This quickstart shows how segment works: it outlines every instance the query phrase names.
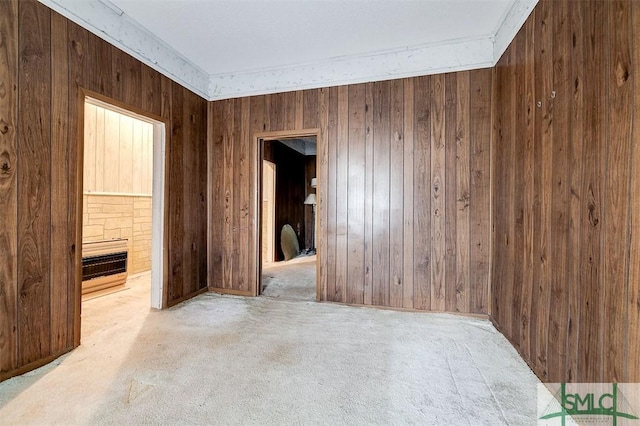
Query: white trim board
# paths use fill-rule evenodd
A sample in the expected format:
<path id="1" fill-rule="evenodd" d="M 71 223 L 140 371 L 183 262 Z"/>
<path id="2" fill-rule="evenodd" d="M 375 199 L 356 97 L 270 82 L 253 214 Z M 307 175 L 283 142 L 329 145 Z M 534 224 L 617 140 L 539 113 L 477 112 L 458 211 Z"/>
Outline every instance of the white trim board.
<path id="1" fill-rule="evenodd" d="M 537 4 L 539 0 L 516 0 L 494 33 L 478 38 L 459 40 L 450 40 L 435 44 L 411 46 L 393 50 L 346 57 L 333 58 L 317 63 L 294 65 L 272 69 L 259 69 L 247 72 L 210 75 L 117 8 L 99 0 L 37 0 L 188 89 L 210 101 L 248 96 L 351 84 L 485 68 L 495 65 Z"/>

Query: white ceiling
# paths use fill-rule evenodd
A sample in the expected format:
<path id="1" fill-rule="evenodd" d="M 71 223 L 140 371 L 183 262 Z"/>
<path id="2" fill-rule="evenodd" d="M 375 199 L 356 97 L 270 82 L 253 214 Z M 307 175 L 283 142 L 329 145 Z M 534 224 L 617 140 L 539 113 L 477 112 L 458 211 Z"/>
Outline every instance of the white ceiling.
<path id="1" fill-rule="evenodd" d="M 111 0 L 39 0 L 208 99 L 216 99 L 395 78 L 493 66 L 535 5 L 536 0 Z"/>

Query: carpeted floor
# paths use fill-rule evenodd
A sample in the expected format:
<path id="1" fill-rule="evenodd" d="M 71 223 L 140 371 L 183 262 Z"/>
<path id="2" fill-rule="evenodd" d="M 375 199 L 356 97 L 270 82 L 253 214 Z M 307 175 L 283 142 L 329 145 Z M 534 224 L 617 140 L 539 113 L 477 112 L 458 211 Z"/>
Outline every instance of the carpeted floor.
<path id="1" fill-rule="evenodd" d="M 300 256 L 290 260 L 263 264 L 262 270 L 263 282 L 263 296 L 281 298 L 292 300 L 316 301 L 316 255 L 310 256 Z"/>
<path id="2" fill-rule="evenodd" d="M 0 424 L 128 424 L 216 424 L 225 425 L 338 424 L 517 425 L 535 424 L 537 379 L 502 335 L 486 320 L 444 314 L 412 313 L 265 297 L 247 298 L 205 294 L 165 311 L 149 310 L 148 276 L 131 283 L 131 289 L 83 303 L 83 344 L 70 354 L 38 370 L 0 383 Z"/>

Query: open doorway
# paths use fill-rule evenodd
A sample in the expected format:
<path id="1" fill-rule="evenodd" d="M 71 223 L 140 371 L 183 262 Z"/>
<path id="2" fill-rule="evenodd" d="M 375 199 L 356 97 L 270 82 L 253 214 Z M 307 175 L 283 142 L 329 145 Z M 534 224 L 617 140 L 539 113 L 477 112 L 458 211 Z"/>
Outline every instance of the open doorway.
<path id="1" fill-rule="evenodd" d="M 316 300 L 317 290 L 316 263 L 316 200 L 317 134 L 287 134 L 279 133 L 260 138 L 260 211 L 261 236 L 260 253 L 261 262 L 260 275 L 260 294 L 265 296 L 301 300 Z"/>
<path id="2" fill-rule="evenodd" d="M 84 303 L 97 298 L 110 298 L 114 301 L 117 294 L 125 291 L 142 299 L 141 306 L 151 307 L 159 309 L 164 306 L 164 249 L 166 245 L 164 231 L 165 123 L 93 96 L 85 96 L 84 101 L 82 155 L 82 243 L 81 283 L 77 297 Z"/>

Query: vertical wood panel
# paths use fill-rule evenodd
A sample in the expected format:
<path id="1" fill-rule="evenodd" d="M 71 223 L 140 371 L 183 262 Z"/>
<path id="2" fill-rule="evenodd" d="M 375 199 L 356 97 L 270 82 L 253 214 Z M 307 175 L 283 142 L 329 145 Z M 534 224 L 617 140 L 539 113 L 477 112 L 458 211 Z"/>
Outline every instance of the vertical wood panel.
<path id="1" fill-rule="evenodd" d="M 233 154 L 234 150 L 233 137 L 234 115 L 233 111 L 234 101 L 232 100 L 224 101 L 223 130 L 223 196 L 222 200 L 224 208 L 223 213 L 223 236 L 222 281 L 224 288 L 231 288 L 233 281 L 233 271 L 232 267 L 233 257 L 233 200 L 234 196 L 233 183 Z"/>
<path id="2" fill-rule="evenodd" d="M 636 52 L 640 12 L 633 1 L 552 1 L 542 0 L 499 63 L 504 66 L 513 54 L 517 59 L 508 73 L 497 67 L 495 83 L 494 182 L 492 197 L 494 208 L 493 272 L 492 283 L 493 298 L 500 304 L 492 313 L 496 325 L 510 339 L 541 379 L 553 382 L 632 382 L 638 380 L 638 269 L 636 259 L 640 250 L 637 241 L 638 179 L 635 116 L 640 109 L 637 99 L 638 80 L 633 72 L 638 62 Z M 514 274 L 507 266 L 509 248 L 500 243 L 501 226 L 515 227 L 515 239 L 519 238 L 520 204 L 524 206 L 523 225 L 523 245 L 514 251 Z M 511 155 L 504 136 L 514 132 L 517 139 L 527 139 L 522 153 L 516 144 L 515 155 Z M 501 311 L 517 308 L 521 310 L 505 318 Z M 516 85 L 511 84 L 510 72 L 516 73 Z M 516 192 L 524 186 L 524 199 Z M 514 205 L 515 215 L 508 214 Z"/>
<path id="3" fill-rule="evenodd" d="M 531 356 L 531 338 L 532 310 L 535 302 L 533 298 L 534 278 L 534 241 L 535 237 L 534 224 L 535 189 L 534 185 L 536 172 L 535 167 L 535 118 L 537 109 L 534 95 L 535 85 L 534 50 L 533 46 L 535 33 L 533 24 L 529 20 L 524 28 L 525 44 L 525 68 L 520 70 L 525 74 L 524 88 L 525 92 L 526 110 L 525 120 L 526 140 L 524 152 L 524 205 L 523 230 L 524 238 L 522 298 L 518 339 L 520 350 L 529 357 Z M 501 281 L 499 273 L 491 277 L 494 283 Z M 499 185 L 494 178 L 495 186 Z M 496 93 L 500 87 L 495 87 Z"/>
<path id="4" fill-rule="evenodd" d="M 223 252 L 223 237 L 224 221 L 219 208 L 220 203 L 223 198 L 223 167 L 218 166 L 224 159 L 224 140 L 221 127 L 219 123 L 223 123 L 223 102 L 209 103 L 208 108 L 208 180 L 208 190 L 209 194 L 208 205 L 208 233 L 209 237 L 208 244 L 208 286 L 212 288 L 223 286 L 222 266 Z"/>
<path id="5" fill-rule="evenodd" d="M 327 170 L 328 174 L 327 185 L 327 198 L 326 202 L 327 210 L 327 231 L 326 235 L 327 257 L 327 301 L 336 301 L 336 267 L 337 217 L 337 136 L 338 99 L 337 94 L 337 87 L 328 88 L 326 96 L 328 101 L 328 120 L 327 141 L 328 159 Z"/>
<path id="6" fill-rule="evenodd" d="M 414 93 L 414 79 L 404 79 L 403 131 L 404 135 L 403 142 L 403 171 L 404 175 L 403 190 L 403 276 L 403 297 L 402 307 L 410 309 L 414 307 L 414 213 L 413 209 L 414 203 L 414 109 L 415 102 Z"/>
<path id="7" fill-rule="evenodd" d="M 133 173 L 133 148 L 132 144 L 134 127 L 134 122 L 132 118 L 124 115 L 119 115 L 118 118 L 120 122 L 119 135 L 119 143 L 116 160 L 119 164 L 119 175 L 115 178 L 118 182 L 118 192 L 123 192 L 132 187 Z"/>
<path id="8" fill-rule="evenodd" d="M 587 382 L 599 382 L 602 370 L 596 367 L 602 364 L 601 353 L 600 328 L 599 324 L 601 315 L 601 252 L 603 209 L 601 185 L 602 179 L 602 162 L 606 157 L 606 145 L 601 141 L 606 140 L 603 119 L 605 105 L 604 84 L 598 79 L 591 78 L 584 86 L 585 115 L 584 120 L 584 151 L 582 187 L 581 191 L 583 199 L 581 253 L 582 264 L 579 280 L 582 286 L 579 321 L 579 338 L 582 349 L 578 357 L 578 369 L 580 380 Z M 606 53 L 603 42 L 605 37 L 602 22 L 606 22 L 604 11 L 607 5 L 599 2 L 584 2 L 584 34 L 585 76 L 597 76 L 602 71 L 603 57 Z"/>
<path id="9" fill-rule="evenodd" d="M 456 113 L 457 123 L 455 140 L 457 165 L 456 172 L 456 192 L 455 196 L 457 257 L 456 261 L 455 288 L 455 310 L 461 312 L 469 312 L 470 307 L 469 282 L 469 256 L 470 252 L 469 225 L 469 182 L 470 178 L 469 171 L 469 73 L 461 73 L 458 77 L 456 83 Z"/>
<path id="10" fill-rule="evenodd" d="M 553 100 L 553 156 L 551 165 L 552 177 L 550 230 L 551 234 L 550 256 L 554 263 L 551 272 L 551 296 L 549 312 L 549 340 L 548 353 L 555 355 L 548 358 L 548 373 L 551 380 L 564 381 L 566 376 L 566 355 L 568 298 L 565 274 L 567 267 L 567 250 L 569 198 L 570 160 L 567 144 L 571 139 L 570 132 L 571 124 L 569 112 L 570 88 L 568 84 L 571 71 L 570 53 L 568 47 L 572 41 L 569 31 L 570 22 L 567 2 L 558 2 L 553 4 L 553 40 L 557 45 L 553 59 L 553 89 L 555 93 Z"/>
<path id="11" fill-rule="evenodd" d="M 101 108 L 96 110 L 96 141 L 95 151 L 96 149 L 95 166 L 96 173 L 95 180 L 95 191 L 104 191 L 105 165 L 105 142 L 113 142 L 114 139 L 106 139 L 105 116 L 105 110 Z M 91 167 L 91 166 L 86 155 L 87 140 L 85 136 L 84 146 L 85 144 L 84 168 Z M 83 183 L 83 191 L 85 192 L 90 188 L 85 180 Z M 85 126 L 86 128 L 88 118 L 85 114 Z"/>
<path id="12" fill-rule="evenodd" d="M 403 303 L 404 267 L 403 261 L 404 249 L 404 202 L 403 198 L 404 170 L 403 128 L 404 104 L 404 91 L 403 80 L 393 80 L 390 89 L 390 148 L 389 171 L 390 175 L 389 190 L 389 248 L 390 252 L 389 277 L 390 281 L 389 300 L 389 305 L 393 307 L 402 307 Z"/>
<path id="13" fill-rule="evenodd" d="M 196 222 L 198 210 L 185 208 L 191 205 L 198 194 L 198 182 L 196 178 L 190 185 L 185 181 L 191 172 L 197 172 L 195 154 L 190 143 L 185 142 L 175 148 L 181 150 L 181 163 L 176 164 L 175 175 L 177 174 L 176 185 L 170 189 L 181 202 L 175 205 L 182 206 L 180 213 L 172 214 L 176 221 L 176 231 L 181 235 L 182 243 L 182 250 L 178 249 L 181 254 L 180 261 L 182 265 L 180 281 L 182 282 L 181 297 L 190 294 L 197 289 L 197 269 L 194 265 L 197 261 L 197 252 L 198 248 L 195 243 L 196 235 L 190 224 Z M 196 139 L 193 123 L 195 119 L 193 112 L 192 98 L 190 93 L 183 93 L 181 113 L 182 139 L 189 141 Z M 178 90 L 179 86 L 175 85 Z"/>
<path id="14" fill-rule="evenodd" d="M 489 259 L 489 231 L 490 205 L 489 201 L 490 193 L 490 151 L 486 139 L 491 132 L 491 70 L 481 70 L 471 73 L 470 82 L 470 159 L 471 163 L 470 170 L 471 177 L 470 188 L 470 213 L 471 221 L 470 238 L 471 242 L 470 275 L 471 313 L 488 313 L 488 299 Z"/>
<path id="15" fill-rule="evenodd" d="M 241 247 L 240 232 L 240 226 L 242 195 L 240 191 L 235 191 L 229 204 L 230 208 L 229 214 L 230 220 L 231 246 L 232 255 L 229 261 L 230 268 L 233 278 L 233 285 L 239 289 L 244 287 L 244 281 L 246 270 L 243 270 L 240 263 L 240 252 L 245 249 Z M 230 181 L 231 185 L 238 185 L 241 187 L 247 183 L 242 181 L 242 163 L 241 154 L 242 148 L 245 143 L 240 139 L 241 119 L 241 99 L 235 99 L 231 101 L 232 126 L 230 128 L 232 141 L 240 140 L 240 143 L 234 144 L 231 155 L 232 167 L 232 173 L 230 173 Z M 276 211 L 278 208 L 279 204 L 276 200 Z M 281 229 L 276 223 L 276 230 Z"/>
<path id="16" fill-rule="evenodd" d="M 514 204 L 512 216 L 513 220 L 513 282 L 524 282 L 524 263 L 518 261 L 524 254 L 525 241 L 524 218 L 524 197 L 526 191 L 522 190 L 526 184 L 522 171 L 525 167 L 525 153 L 527 149 L 527 127 L 526 123 L 527 105 L 526 95 L 515 98 L 514 119 L 516 125 L 514 136 L 513 163 L 514 167 L 513 180 L 513 188 L 518 190 L 514 190 L 511 197 Z M 519 328 L 522 320 L 522 300 L 527 297 L 525 286 L 513 286 L 513 298 L 511 304 L 511 324 L 513 339 L 517 348 L 521 345 Z M 514 83 L 516 88 L 526 87 L 526 73 L 522 71 L 526 65 L 526 33 L 521 31 L 514 42 L 516 50 L 514 67 L 515 75 Z"/>
<path id="17" fill-rule="evenodd" d="M 17 195 L 18 172 L 17 131 L 18 124 L 17 117 L 18 95 L 12 85 L 18 78 L 18 0 L 0 2 L 0 41 L 0 77 L 0 137 L 0 217 L 0 250 L 3 254 L 0 263 L 0 375 L 10 372 L 18 367 L 17 313 L 18 280 L 17 243 L 18 236 Z"/>
<path id="18" fill-rule="evenodd" d="M 20 161 L 17 178 L 18 184 L 17 204 L 18 208 L 18 277 L 19 304 L 18 309 L 18 361 L 22 366 L 36 361 L 44 354 L 50 353 L 51 343 L 50 247 L 51 241 L 50 221 L 51 203 L 51 129 L 50 125 L 51 77 L 50 55 L 51 50 L 50 33 L 50 10 L 37 2 L 25 2 L 20 5 L 18 21 L 19 37 L 19 62 L 20 84 L 18 88 L 18 130 L 17 155 Z"/>
<path id="19" fill-rule="evenodd" d="M 327 163 L 316 172 L 326 176 L 318 216 L 324 235 L 319 235 L 318 296 L 320 300 L 429 310 L 434 309 L 487 314 L 489 263 L 489 195 L 492 73 L 489 69 L 462 73 L 335 87 L 320 91 L 306 91 L 301 94 L 274 94 L 264 96 L 264 109 L 254 115 L 253 105 L 248 113 L 237 110 L 244 100 L 215 102 L 211 111 L 209 135 L 212 152 L 222 134 L 228 159 L 221 152 L 220 171 L 209 170 L 210 191 L 216 191 L 215 180 L 222 181 L 226 192 L 221 203 L 215 203 L 216 196 L 209 195 L 213 215 L 219 214 L 231 236 L 244 227 L 225 210 L 237 199 L 242 200 L 247 183 L 238 170 L 241 161 L 237 153 L 250 143 L 241 132 L 248 120 L 263 131 L 276 131 L 290 125 L 319 126 L 319 146 L 319 164 Z M 219 254 L 210 253 L 210 261 L 223 271 L 220 282 L 210 287 L 232 292 L 242 291 L 236 274 L 243 272 L 240 259 L 245 256 L 255 262 L 255 242 L 246 247 L 222 233 Z M 434 252 L 440 257 L 439 288 L 434 289 L 432 263 Z M 439 239 L 435 241 L 432 229 L 434 205 L 438 211 L 440 228 Z M 213 223 L 209 244 L 211 249 L 219 225 Z M 432 203 L 435 181 L 438 199 Z M 438 110 L 437 120 L 432 118 L 432 110 Z M 434 102 L 432 94 L 434 87 L 438 95 Z M 242 204 L 237 206 L 232 210 L 242 212 Z M 257 231 L 251 230 L 252 241 Z"/>
<path id="20" fill-rule="evenodd" d="M 605 224 L 603 231 L 605 235 L 603 247 L 604 257 L 603 268 L 604 272 L 603 341 L 603 353 L 601 357 L 605 363 L 603 380 L 607 382 L 622 382 L 624 378 L 625 337 L 627 316 L 627 303 L 628 298 L 626 281 L 628 276 L 627 252 L 628 240 L 628 202 L 630 183 L 630 162 L 632 142 L 632 132 L 631 99 L 632 82 L 630 78 L 631 62 L 630 53 L 630 3 L 626 1 L 613 1 L 607 3 L 609 10 L 610 45 L 608 63 L 608 85 L 609 101 L 607 105 L 608 112 L 609 150 L 606 167 L 607 173 L 604 191 L 606 196 L 605 203 L 607 207 Z"/>
<path id="21" fill-rule="evenodd" d="M 431 207 L 430 201 L 431 185 L 431 161 L 430 157 L 431 151 L 431 128 L 430 93 L 431 88 L 429 77 L 417 77 L 414 83 L 414 183 L 414 235 L 413 239 L 414 245 L 414 308 L 422 310 L 429 310 L 431 306 Z"/>
<path id="22" fill-rule="evenodd" d="M 374 83 L 373 101 L 374 105 L 374 158 L 373 195 L 373 284 L 372 303 L 376 305 L 389 306 L 389 293 L 390 277 L 389 273 L 390 259 L 389 239 L 390 181 L 390 125 L 389 121 L 390 113 L 390 81 Z"/>
<path id="23" fill-rule="evenodd" d="M 69 225 L 67 217 L 69 190 L 69 173 L 68 169 L 69 133 L 67 118 L 69 113 L 68 98 L 68 73 L 67 30 L 66 19 L 55 13 L 51 13 L 52 82 L 51 87 L 52 110 L 51 147 L 51 248 L 51 307 L 52 311 L 51 322 L 52 337 L 51 346 L 52 353 L 61 353 L 74 344 L 68 324 L 73 322 L 73 317 L 68 316 L 68 305 L 73 296 L 73 273 L 69 270 L 67 261 L 70 243 L 68 239 Z"/>
<path id="24" fill-rule="evenodd" d="M 336 149 L 338 154 L 336 160 L 337 164 L 336 171 L 336 267 L 335 300 L 341 301 L 346 300 L 347 295 L 348 265 L 348 191 L 347 187 L 348 181 L 349 158 L 348 157 L 349 117 L 348 113 L 349 93 L 349 86 L 342 86 L 337 88 L 337 140 Z"/>
<path id="25" fill-rule="evenodd" d="M 446 194 L 446 178 L 445 163 L 446 159 L 445 112 L 445 75 L 437 75 L 432 77 L 431 106 L 431 201 L 431 258 L 432 262 L 431 299 L 431 310 L 445 311 L 445 289 L 446 283 L 445 266 L 446 244 L 445 238 L 446 226 L 445 222 L 447 213 L 445 204 Z"/>
<path id="26" fill-rule="evenodd" d="M 328 282 L 328 265 L 327 234 L 328 213 L 327 209 L 328 203 L 328 180 L 329 172 L 328 161 L 329 153 L 328 128 L 329 122 L 328 99 L 328 92 L 325 88 L 318 91 L 318 124 L 320 131 L 317 142 L 317 173 L 318 181 L 317 190 L 318 196 L 317 215 L 317 233 L 316 238 L 318 251 L 316 267 L 316 279 L 319 283 L 316 296 L 317 301 L 324 300 L 328 300 L 327 290 Z M 309 110 L 305 105 L 305 111 Z"/>
<path id="27" fill-rule="evenodd" d="M 551 295 L 550 283 L 554 260 L 551 251 L 551 191 L 547 190 L 552 186 L 553 130 L 553 100 L 550 95 L 553 89 L 553 73 L 548 71 L 553 69 L 553 47 L 552 43 L 554 18 L 552 14 L 552 6 L 551 2 L 544 2 L 538 10 L 538 17 L 536 31 L 536 40 L 541 40 L 540 47 L 536 53 L 539 57 L 539 62 L 542 69 L 547 71 L 540 73 L 540 91 L 539 99 L 542 99 L 541 116 L 542 131 L 540 135 L 540 160 L 543 164 L 540 174 L 540 182 L 541 188 L 538 238 L 539 242 L 539 307 L 543 309 L 546 314 L 537 316 L 537 345 L 536 362 L 538 369 L 546 380 L 548 376 L 547 363 L 547 347 L 549 340 L 549 318 L 548 314 Z"/>
<path id="28" fill-rule="evenodd" d="M 571 122 L 570 167 L 571 173 L 569 225 L 567 245 L 568 250 L 565 282 L 568 287 L 568 299 L 566 381 L 577 382 L 578 372 L 578 353 L 580 349 L 578 335 L 578 324 L 580 300 L 580 290 L 581 284 L 579 280 L 581 263 L 581 250 L 580 241 L 582 225 L 581 209 L 582 211 L 581 184 L 583 172 L 583 158 L 584 122 L 583 124 L 584 110 L 583 95 L 585 79 L 584 69 L 581 65 L 584 60 L 583 53 L 583 43 L 571 43 L 571 77 L 570 81 L 571 95 Z M 569 11 L 571 19 L 570 27 L 571 39 L 576 38 L 581 30 L 583 5 L 579 3 L 572 6 Z"/>
<path id="29" fill-rule="evenodd" d="M 373 93 L 374 87 L 373 83 L 367 83 L 365 90 L 365 123 L 366 127 L 365 142 L 365 203 L 364 220 L 365 224 L 364 247 L 364 271 L 365 269 L 363 303 L 366 305 L 371 305 L 373 296 L 373 274 L 374 270 L 373 255 L 373 216 L 374 166 L 374 114 Z"/>
<path id="30" fill-rule="evenodd" d="M 249 147 L 249 177 L 255 176 L 257 172 L 261 170 L 257 164 L 260 153 L 260 148 L 254 138 L 255 133 L 263 131 L 265 118 L 264 116 L 265 96 L 256 96 L 251 98 L 249 107 L 250 119 L 249 142 L 251 145 Z M 249 202 L 249 227 L 247 247 L 250 248 L 254 242 L 258 238 L 257 234 L 259 227 L 255 220 L 255 214 L 258 200 L 260 200 L 261 193 L 258 189 Z M 258 265 L 261 259 L 249 253 L 248 260 L 249 266 L 248 283 L 253 292 L 257 293 L 258 288 L 254 288 L 258 283 Z M 257 185 L 256 181 L 253 185 Z"/>
<path id="31" fill-rule="evenodd" d="M 302 127 L 299 128 L 309 129 L 318 127 L 322 130 L 327 128 L 328 123 L 324 123 L 324 127 L 320 121 L 321 117 L 318 115 L 323 111 L 320 111 L 320 89 L 315 89 L 313 90 L 307 90 L 303 91 L 303 118 Z"/>
<path id="32" fill-rule="evenodd" d="M 82 201 L 78 192 L 78 180 L 82 178 L 82 155 L 80 151 L 78 141 L 82 136 L 83 131 L 79 114 L 83 106 L 78 104 L 78 88 L 85 86 L 86 70 L 89 65 L 87 59 L 88 33 L 73 22 L 67 21 L 67 39 L 69 66 L 68 84 L 69 90 L 67 96 L 69 108 L 68 122 L 69 136 L 69 157 L 68 161 L 69 187 L 67 219 L 69 226 L 69 233 L 68 237 L 71 247 L 68 257 L 68 269 L 73 276 L 73 290 L 70 294 L 68 318 L 73 318 L 73 321 L 69 320 L 69 334 L 73 336 L 73 346 L 80 345 L 80 321 L 81 301 L 79 294 L 81 287 L 81 271 L 79 267 L 81 260 L 81 247 L 77 247 L 77 242 L 82 233 L 80 217 Z"/>
<path id="33" fill-rule="evenodd" d="M 171 266 L 169 272 L 170 280 L 173 284 L 169 290 L 169 300 L 178 300 L 184 295 L 183 264 L 184 259 L 185 239 L 183 223 L 185 216 L 183 188 L 184 152 L 183 148 L 185 135 L 184 128 L 184 115 L 183 111 L 184 101 L 184 94 L 178 85 L 171 82 L 171 96 L 173 104 L 171 111 L 171 128 L 172 140 L 168 150 L 170 159 L 169 168 L 170 172 L 167 181 L 170 197 L 175 200 L 169 208 L 168 227 L 169 239 L 172 243 L 169 249 L 169 259 Z"/>
<path id="34" fill-rule="evenodd" d="M 252 176 L 250 173 L 249 137 L 250 114 L 250 98 L 242 98 L 240 102 L 240 134 L 239 140 L 242 141 L 239 148 L 239 159 L 238 163 L 239 173 L 239 180 L 241 184 L 240 193 L 240 204 L 239 212 L 240 216 L 239 231 L 239 245 L 242 247 L 250 247 L 249 229 L 250 227 L 249 205 L 252 204 L 249 191 L 252 187 Z M 249 255 L 248 250 L 242 248 L 239 253 L 239 271 L 242 275 L 240 280 L 239 287 L 241 291 L 248 291 L 251 287 L 249 280 L 250 276 L 249 263 L 248 259 Z"/>
<path id="35" fill-rule="evenodd" d="M 457 78 L 465 73 L 456 74 L 448 72 L 445 76 L 445 142 L 445 165 L 446 179 L 444 187 L 445 199 L 445 258 L 444 269 L 446 278 L 445 283 L 445 311 L 456 311 L 456 268 L 457 248 L 456 200 L 455 196 L 457 188 L 457 123 Z"/>
<path id="36" fill-rule="evenodd" d="M 103 186 L 101 190 L 107 192 L 118 192 L 120 179 L 119 143 L 121 134 L 120 127 L 120 114 L 110 110 L 105 110 L 104 113 L 104 155 L 102 155 L 104 168 L 101 171 Z M 95 190 L 100 190 L 97 186 Z M 87 136 L 85 131 L 85 138 Z M 90 188 L 90 186 L 85 187 Z"/>
<path id="37" fill-rule="evenodd" d="M 112 73 L 112 48 L 109 44 L 93 34 L 87 34 L 87 50 L 93 54 L 89 57 L 88 86 L 94 91 L 109 97 L 113 96 Z"/>
<path id="38" fill-rule="evenodd" d="M 347 231 L 348 235 L 347 248 L 347 287 L 346 302 L 354 304 L 364 304 L 364 254 L 365 226 L 364 222 L 365 216 L 364 210 L 365 186 L 365 84 L 350 86 L 348 96 L 348 179 L 346 183 L 347 189 Z"/>
<path id="39" fill-rule="evenodd" d="M 628 317 L 626 375 L 624 381 L 630 383 L 640 382 L 640 339 L 635 338 L 640 328 L 640 261 L 630 261 L 640 259 L 640 185 L 636 184 L 640 181 L 640 147 L 639 143 L 634 143 L 632 149 L 632 169 L 629 207 L 630 211 L 630 229 L 631 237 L 629 253 L 630 259 L 629 265 L 630 269 L 628 279 L 629 286 L 628 297 L 629 313 Z M 640 140 L 640 125 L 636 122 L 640 114 L 640 77 L 635 72 L 632 77 L 633 85 L 633 117 L 634 121 L 632 137 L 634 141 Z M 636 41 L 640 39 L 640 5 L 633 2 L 631 18 L 632 40 Z M 636 47 L 632 52 L 632 70 L 640 70 L 640 53 Z"/>
<path id="40" fill-rule="evenodd" d="M 141 84 L 143 89 L 141 106 L 142 110 L 147 111 L 156 115 L 161 116 L 161 75 L 151 68 L 145 65 L 142 65 L 142 69 Z M 105 63 L 111 63 L 105 59 Z"/>

